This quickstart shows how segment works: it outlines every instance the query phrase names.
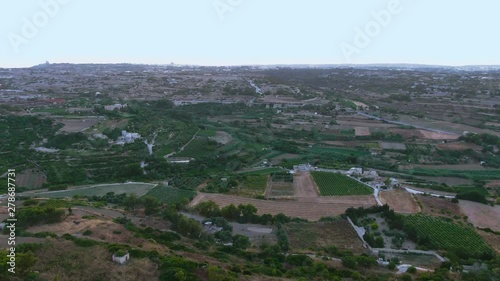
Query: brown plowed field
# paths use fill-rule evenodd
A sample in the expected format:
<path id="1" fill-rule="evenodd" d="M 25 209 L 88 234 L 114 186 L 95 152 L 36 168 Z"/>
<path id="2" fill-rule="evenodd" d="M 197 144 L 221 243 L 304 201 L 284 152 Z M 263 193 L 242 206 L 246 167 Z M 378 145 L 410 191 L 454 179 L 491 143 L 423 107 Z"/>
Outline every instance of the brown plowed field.
<path id="1" fill-rule="evenodd" d="M 420 131 L 424 136 L 424 138 L 434 140 L 451 140 L 458 139 L 459 137 L 459 135 L 448 134 L 435 132 L 424 130 L 420 130 Z"/>
<path id="2" fill-rule="evenodd" d="M 491 206 L 479 203 L 463 200 L 459 200 L 459 206 L 463 213 L 468 216 L 468 219 L 474 226 L 482 228 L 489 228 L 495 231 L 500 231 L 500 206 Z"/>
<path id="3" fill-rule="evenodd" d="M 433 196 L 415 195 L 415 197 L 422 205 L 422 211 L 423 213 L 435 216 L 441 216 L 448 217 L 461 216 L 465 215 L 460 210 L 459 204 L 455 203 L 452 203 L 450 199 L 435 197 Z"/>
<path id="4" fill-rule="evenodd" d="M 318 190 L 319 190 L 314 182 L 310 173 L 311 172 L 297 172 L 294 177 L 294 181 L 295 197 L 300 198 L 315 198 L 320 196 Z"/>
<path id="5" fill-rule="evenodd" d="M 470 143 L 460 142 L 451 142 L 453 143 L 437 144 L 436 147 L 437 148 L 441 150 L 457 150 L 461 151 L 469 149 L 477 150 L 481 150 L 482 149 L 481 147 Z"/>
<path id="6" fill-rule="evenodd" d="M 400 189 L 395 189 L 388 191 L 383 191 L 379 193 L 379 198 L 383 204 L 386 204 L 390 206 L 390 208 L 399 213 L 416 213 L 421 211 L 421 210 L 412 194 L 404 190 Z"/>
<path id="7" fill-rule="evenodd" d="M 258 210 L 258 214 L 270 214 L 274 215 L 282 213 L 292 217 L 298 217 L 314 221 L 326 216 L 336 216 L 345 212 L 345 210 L 351 207 L 367 207 L 376 205 L 374 197 L 370 195 L 366 196 L 343 196 L 326 198 L 316 197 L 302 198 L 297 201 L 293 200 L 286 200 L 282 201 L 274 200 L 262 200 L 222 194 L 214 194 L 200 193 L 189 205 L 194 206 L 204 201 L 213 201 L 222 207 L 232 204 L 236 205 L 243 204 L 253 204 Z"/>

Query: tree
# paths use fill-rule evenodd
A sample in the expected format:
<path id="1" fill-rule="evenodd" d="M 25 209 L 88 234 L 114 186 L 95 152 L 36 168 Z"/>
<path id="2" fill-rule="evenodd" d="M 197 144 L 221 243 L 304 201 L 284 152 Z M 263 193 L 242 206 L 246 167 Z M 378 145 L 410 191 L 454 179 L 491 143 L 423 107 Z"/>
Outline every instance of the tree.
<path id="1" fill-rule="evenodd" d="M 211 201 L 204 201 L 206 202 L 202 202 L 197 205 L 196 208 L 200 214 L 201 215 L 207 217 L 215 217 L 220 216 L 220 209 L 218 205 L 215 202 Z"/>
<path id="2" fill-rule="evenodd" d="M 356 270 L 358 266 L 356 260 L 353 256 L 346 256 L 342 258 L 342 264 L 347 268 Z"/>
<path id="3" fill-rule="evenodd" d="M 396 267 L 396 263 L 392 261 L 388 264 L 388 269 L 390 270 L 394 270 Z"/>
<path id="4" fill-rule="evenodd" d="M 133 211 L 135 214 L 135 211 L 136 207 L 140 204 L 140 200 L 135 193 L 133 193 L 128 196 L 128 197 L 124 199 L 123 203 L 126 208 Z"/>
<path id="5" fill-rule="evenodd" d="M 235 234 L 232 239 L 233 243 L 233 247 L 240 249 L 244 249 L 243 250 L 247 248 L 251 245 L 249 238 L 246 236 L 238 234 Z"/>
<path id="6" fill-rule="evenodd" d="M 231 204 L 221 209 L 221 216 L 229 220 L 237 220 L 240 216 L 240 210 L 233 204 Z"/>
<path id="7" fill-rule="evenodd" d="M 145 208 L 145 213 L 146 215 L 150 215 L 155 213 L 158 211 L 158 207 L 162 205 L 161 204 L 160 201 L 156 198 L 152 196 L 148 195 L 143 198 L 142 201 Z"/>

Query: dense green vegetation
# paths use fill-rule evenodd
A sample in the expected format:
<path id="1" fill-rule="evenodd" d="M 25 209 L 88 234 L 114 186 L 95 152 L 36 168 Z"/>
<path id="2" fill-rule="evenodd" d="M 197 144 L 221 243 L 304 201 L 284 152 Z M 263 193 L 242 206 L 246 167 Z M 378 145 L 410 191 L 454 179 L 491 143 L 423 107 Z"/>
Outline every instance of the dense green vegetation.
<path id="1" fill-rule="evenodd" d="M 478 257 L 492 255 L 492 250 L 480 236 L 471 227 L 464 225 L 459 225 L 440 218 L 417 214 L 417 215 L 404 216 L 403 220 L 406 226 L 406 231 L 411 239 L 417 240 L 421 246 L 427 246 L 432 249 L 442 249 L 453 252 L 461 257 L 473 256 Z"/>
<path id="2" fill-rule="evenodd" d="M 156 198 L 161 202 L 165 204 L 171 205 L 175 205 L 181 203 L 186 203 L 190 201 L 197 194 L 193 191 L 184 189 L 175 188 L 168 186 L 159 185 L 154 188 L 148 191 L 144 196 L 152 196 Z"/>
<path id="3" fill-rule="evenodd" d="M 323 196 L 346 195 L 368 195 L 373 193 L 373 190 L 369 187 L 357 181 L 339 173 L 333 173 L 312 171 L 311 173 L 314 179 L 319 188 L 320 194 Z"/>

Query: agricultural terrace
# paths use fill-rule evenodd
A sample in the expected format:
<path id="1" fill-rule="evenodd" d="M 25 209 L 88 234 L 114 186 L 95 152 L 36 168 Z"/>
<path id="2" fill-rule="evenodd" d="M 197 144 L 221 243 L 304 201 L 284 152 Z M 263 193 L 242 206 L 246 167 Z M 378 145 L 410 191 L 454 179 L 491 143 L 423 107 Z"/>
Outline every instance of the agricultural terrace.
<path id="1" fill-rule="evenodd" d="M 285 225 L 285 229 L 288 236 L 289 237 L 290 247 L 294 253 L 301 252 L 310 253 L 311 249 L 324 248 L 335 245 L 341 250 L 349 250 L 355 253 L 363 253 L 365 250 L 361 241 L 352 227 L 346 220 L 339 219 L 334 221 L 324 222 L 313 222 L 289 223 Z"/>
<path id="2" fill-rule="evenodd" d="M 110 192 L 114 192 L 114 194 L 124 194 L 122 193 L 130 194 L 134 193 L 141 196 L 149 191 L 155 187 L 155 184 L 143 183 L 120 183 L 116 184 L 106 184 L 76 188 L 68 190 L 58 191 L 41 192 L 37 193 L 26 193 L 21 195 L 25 196 L 36 197 L 57 198 L 72 197 L 76 195 L 87 196 L 103 196 Z"/>
<path id="3" fill-rule="evenodd" d="M 17 186 L 22 187 L 24 187 L 30 189 L 36 189 L 41 188 L 43 184 L 47 182 L 47 180 L 45 176 L 42 172 L 32 169 L 28 169 L 16 175 L 16 182 Z"/>
<path id="4" fill-rule="evenodd" d="M 292 174 L 285 172 L 280 173 L 275 173 L 271 174 L 271 179 L 267 194 L 268 197 L 294 197 L 294 177 Z"/>
<path id="5" fill-rule="evenodd" d="M 174 156 L 178 157 L 188 157 L 199 158 L 211 153 L 217 149 L 217 142 L 206 139 L 202 139 L 196 138 L 194 140 L 190 142 L 188 146 L 184 148 L 185 149 L 181 151 Z"/>
<path id="6" fill-rule="evenodd" d="M 339 173 L 333 173 L 313 171 L 311 173 L 315 181 L 318 186 L 321 196 L 349 195 L 368 195 L 373 194 L 373 190 L 369 187 L 349 177 Z"/>
<path id="7" fill-rule="evenodd" d="M 414 230 L 420 238 L 420 240 L 426 239 L 425 244 L 437 249 L 441 249 L 449 251 L 454 251 L 458 250 L 464 253 L 476 256 L 492 251 L 491 249 L 486 243 L 481 236 L 468 226 L 462 225 L 447 221 L 445 219 L 418 214 L 414 215 L 404 216 L 404 222 Z"/>
<path id="8" fill-rule="evenodd" d="M 184 202 L 188 202 L 196 196 L 196 192 L 189 190 L 175 188 L 168 186 L 158 185 L 152 189 L 147 192 L 144 196 L 151 196 L 157 198 L 161 202 L 165 204 L 171 205 L 175 205 L 175 204 Z"/>
<path id="9" fill-rule="evenodd" d="M 186 189 L 195 190 L 199 185 L 205 181 L 205 177 L 174 177 L 168 180 L 168 185 L 174 187 L 182 189 Z"/>
<path id="10" fill-rule="evenodd" d="M 268 179 L 268 175 L 246 175 L 239 185 L 236 190 L 232 191 L 231 193 L 236 195 L 248 197 L 254 197 L 263 196 L 265 192 L 267 185 Z"/>

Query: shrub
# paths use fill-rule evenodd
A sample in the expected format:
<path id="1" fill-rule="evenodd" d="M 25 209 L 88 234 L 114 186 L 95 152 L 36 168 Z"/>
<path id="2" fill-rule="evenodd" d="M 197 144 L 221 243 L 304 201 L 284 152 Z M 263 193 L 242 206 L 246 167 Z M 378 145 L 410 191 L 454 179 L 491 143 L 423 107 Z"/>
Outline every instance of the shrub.
<path id="1" fill-rule="evenodd" d="M 414 266 L 410 266 L 407 270 L 406 272 L 409 273 L 413 274 L 417 272 L 417 270 Z"/>

